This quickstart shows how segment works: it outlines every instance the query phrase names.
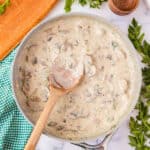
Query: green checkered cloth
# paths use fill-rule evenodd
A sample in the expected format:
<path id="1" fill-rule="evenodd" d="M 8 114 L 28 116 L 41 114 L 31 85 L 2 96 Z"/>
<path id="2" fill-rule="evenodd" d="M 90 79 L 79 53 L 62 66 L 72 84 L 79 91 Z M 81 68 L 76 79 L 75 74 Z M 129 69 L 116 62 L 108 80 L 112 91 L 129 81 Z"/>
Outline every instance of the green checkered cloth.
<path id="1" fill-rule="evenodd" d="M 14 55 L 16 54 L 16 50 L 15 50 L 1 62 L 0 63 L 0 150 L 23 150 L 24 148 L 24 146 L 31 132 L 32 128 L 32 127 L 23 116 L 19 111 L 14 100 L 12 91 L 11 82 L 11 72 L 12 62 L 14 59 Z"/>

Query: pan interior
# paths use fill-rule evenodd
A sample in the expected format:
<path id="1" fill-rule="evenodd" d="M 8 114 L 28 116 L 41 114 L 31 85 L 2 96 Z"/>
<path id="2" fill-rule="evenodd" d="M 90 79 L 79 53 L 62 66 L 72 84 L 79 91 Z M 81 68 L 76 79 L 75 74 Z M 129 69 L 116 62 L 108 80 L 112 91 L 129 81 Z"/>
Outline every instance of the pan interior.
<path id="1" fill-rule="evenodd" d="M 82 59 L 85 70 L 85 76 L 80 86 L 75 89 L 66 95 L 60 98 L 54 109 L 49 117 L 49 119 L 45 129 L 46 134 L 63 139 L 77 141 L 95 138 L 112 130 L 129 112 L 134 105 L 140 91 L 141 75 L 138 65 L 137 57 L 134 51 L 130 45 L 115 28 L 110 25 L 103 20 L 96 17 L 81 15 L 73 15 L 69 16 L 65 16 L 54 19 L 42 25 L 35 30 L 26 38 L 21 46 L 15 61 L 14 68 L 14 88 L 15 94 L 22 111 L 33 124 L 36 122 L 47 100 L 50 93 L 49 86 L 49 76 L 52 64 L 58 56 L 65 58 L 63 64 L 70 69 L 74 68 Z"/>

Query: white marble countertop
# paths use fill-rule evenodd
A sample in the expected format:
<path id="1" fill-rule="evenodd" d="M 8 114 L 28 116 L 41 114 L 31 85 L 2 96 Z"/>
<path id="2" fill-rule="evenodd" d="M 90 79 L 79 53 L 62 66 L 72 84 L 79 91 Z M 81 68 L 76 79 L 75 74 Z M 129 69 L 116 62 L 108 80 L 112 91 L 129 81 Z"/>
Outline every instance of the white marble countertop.
<path id="1" fill-rule="evenodd" d="M 100 9 L 93 9 L 86 7 L 82 7 L 78 5 L 79 4 L 73 6 L 72 11 L 73 12 L 84 12 L 101 16 L 112 23 L 116 25 L 126 34 L 127 34 L 128 30 L 128 26 L 134 16 L 142 26 L 144 28 L 142 28 L 146 35 L 146 39 L 150 41 L 150 12 L 143 1 L 144 0 L 141 0 L 139 7 L 131 14 L 126 16 L 118 16 L 112 13 L 108 7 L 107 3 L 103 4 Z M 129 132 L 128 125 L 128 121 L 129 120 L 125 121 L 114 135 L 112 139 L 109 143 L 108 146 L 108 150 L 135 150 L 128 144 L 129 142 L 128 138 Z M 62 142 L 56 140 L 43 135 L 42 135 L 40 140 L 37 146 L 37 150 L 81 150 L 81 148 L 78 148 L 78 147 L 71 144 L 70 143 Z M 63 14 L 65 13 L 63 8 L 64 6 L 64 0 L 60 0 L 57 5 L 49 15 L 44 19 L 47 19 L 53 17 L 57 15 Z"/>

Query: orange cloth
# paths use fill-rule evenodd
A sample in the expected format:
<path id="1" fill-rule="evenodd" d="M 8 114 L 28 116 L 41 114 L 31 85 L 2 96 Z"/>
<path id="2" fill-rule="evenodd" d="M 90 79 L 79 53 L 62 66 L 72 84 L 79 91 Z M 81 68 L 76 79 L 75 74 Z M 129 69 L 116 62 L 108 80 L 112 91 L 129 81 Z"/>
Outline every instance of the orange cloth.
<path id="1" fill-rule="evenodd" d="M 45 17 L 52 8 L 54 5 L 58 0 L 10 0 L 11 4 L 7 8 L 4 14 L 2 15 L 0 15 L 0 60 L 2 60 L 21 40 L 30 29 L 38 23 L 41 19 Z M 3 0 L 0 0 L 0 2 L 3 2 Z"/>

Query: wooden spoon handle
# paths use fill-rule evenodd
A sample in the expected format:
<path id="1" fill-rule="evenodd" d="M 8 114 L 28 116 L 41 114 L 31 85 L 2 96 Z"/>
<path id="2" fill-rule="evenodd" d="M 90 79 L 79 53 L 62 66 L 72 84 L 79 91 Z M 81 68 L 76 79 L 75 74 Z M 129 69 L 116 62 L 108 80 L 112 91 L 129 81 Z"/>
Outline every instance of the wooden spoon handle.
<path id="1" fill-rule="evenodd" d="M 40 117 L 37 122 L 35 127 L 34 128 L 30 137 L 24 149 L 25 150 L 34 150 L 37 143 L 47 122 L 49 115 L 53 108 L 57 100 L 60 95 L 54 92 L 51 92 L 51 95 L 50 95 L 48 100 L 43 111 L 40 116 Z"/>

